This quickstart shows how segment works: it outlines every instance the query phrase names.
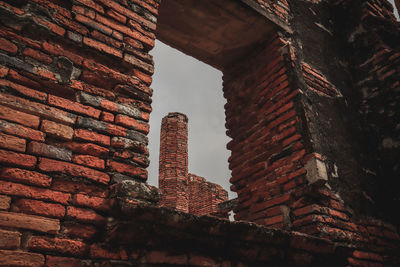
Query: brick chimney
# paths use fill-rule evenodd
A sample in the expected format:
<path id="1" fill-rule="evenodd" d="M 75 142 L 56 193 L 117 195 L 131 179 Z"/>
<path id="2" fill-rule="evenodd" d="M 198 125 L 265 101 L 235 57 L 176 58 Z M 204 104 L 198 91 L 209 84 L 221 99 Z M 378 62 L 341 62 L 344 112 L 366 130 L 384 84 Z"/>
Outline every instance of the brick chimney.
<path id="1" fill-rule="evenodd" d="M 173 208 L 185 212 L 189 212 L 188 179 L 188 119 L 185 114 L 173 112 L 175 113 L 170 113 L 162 119 L 160 142 L 159 175 L 159 187 L 162 193 L 161 206 Z"/>

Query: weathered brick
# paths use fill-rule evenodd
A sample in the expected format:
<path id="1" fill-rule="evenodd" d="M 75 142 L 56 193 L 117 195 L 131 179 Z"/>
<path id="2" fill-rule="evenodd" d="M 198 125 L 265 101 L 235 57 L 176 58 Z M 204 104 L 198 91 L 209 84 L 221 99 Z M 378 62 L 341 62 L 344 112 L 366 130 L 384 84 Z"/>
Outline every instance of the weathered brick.
<path id="1" fill-rule="evenodd" d="M 48 103 L 55 106 L 71 111 L 82 114 L 90 116 L 95 118 L 99 118 L 100 114 L 100 111 L 89 106 L 87 106 L 59 97 L 53 95 L 49 95 L 48 98 Z"/>
<path id="2" fill-rule="evenodd" d="M 133 151 L 134 152 L 142 153 L 146 155 L 148 155 L 148 151 L 146 146 L 144 143 L 130 139 L 125 138 L 121 137 L 113 137 L 111 142 L 111 146 L 117 148 L 124 149 L 128 149 Z"/>
<path id="3" fill-rule="evenodd" d="M 103 43 L 97 41 L 91 38 L 85 37 L 83 39 L 83 43 L 88 46 L 95 48 L 95 49 L 105 53 L 113 55 L 117 57 L 122 58 L 122 52 L 119 50 L 115 48 L 109 46 Z"/>
<path id="4" fill-rule="evenodd" d="M 77 123 L 78 126 L 84 128 L 89 129 L 93 129 L 99 132 L 112 135 L 119 136 L 126 136 L 127 132 L 127 130 L 123 127 L 108 123 L 91 119 L 89 118 L 79 117 Z"/>
<path id="5" fill-rule="evenodd" d="M 96 143 L 102 145 L 109 146 L 110 144 L 110 138 L 111 137 L 107 136 L 83 129 L 76 129 L 74 133 L 74 139 L 83 141 L 87 141 Z"/>
<path id="6" fill-rule="evenodd" d="M 75 124 L 76 116 L 67 112 L 39 103 L 26 100 L 26 99 L 7 94 L 0 94 L 0 103 L 4 103 L 3 104 L 13 108 L 25 111 L 34 115 L 38 115 L 44 118 L 48 118 L 52 120 L 58 121 L 65 124 L 70 125 Z M 30 126 L 29 124 L 25 126 Z M 0 115 L 1 117 L 1 112 Z"/>
<path id="7" fill-rule="evenodd" d="M 83 143 L 71 142 L 64 145 L 69 149 L 73 151 L 73 153 L 78 154 L 92 155 L 92 156 L 104 158 L 108 156 L 109 154 L 109 149 L 90 143 Z"/>
<path id="8" fill-rule="evenodd" d="M 14 266 L 35 267 L 41 267 L 43 266 L 45 261 L 44 256 L 40 254 L 18 251 L 0 250 L 0 266 Z"/>
<path id="9" fill-rule="evenodd" d="M 8 40 L 4 39 L 5 38 L 0 38 L 0 49 L 4 51 L 8 52 L 12 54 L 16 54 L 18 50 L 18 47 L 13 43 Z"/>
<path id="10" fill-rule="evenodd" d="M 61 232 L 66 235 L 70 237 L 75 237 L 84 239 L 88 240 L 91 239 L 96 235 L 97 231 L 96 227 L 91 225 L 81 224 L 74 222 L 65 222 L 63 225 L 62 231 Z"/>
<path id="11" fill-rule="evenodd" d="M 42 52 L 41 52 L 37 50 L 32 49 L 28 47 L 23 50 L 23 55 L 28 56 L 42 62 L 46 64 L 51 64 L 52 62 L 52 61 L 51 57 L 50 57 Z"/>
<path id="12" fill-rule="evenodd" d="M 77 14 L 75 17 L 76 20 L 86 25 L 87 26 L 99 31 L 107 35 L 111 35 L 113 31 L 113 30 L 99 23 L 98 23 L 91 19 L 80 14 Z"/>
<path id="13" fill-rule="evenodd" d="M 9 68 L 2 66 L 0 68 L 0 78 L 6 77 L 7 76 L 9 72 Z"/>
<path id="14" fill-rule="evenodd" d="M 25 152 L 26 148 L 26 140 L 13 136 L 5 134 L 0 132 L 0 147 L 3 148 L 10 149 L 19 152 Z"/>
<path id="15" fill-rule="evenodd" d="M 14 91 L 18 92 L 20 94 L 43 101 L 47 98 L 47 94 L 43 92 L 35 90 L 32 89 L 22 85 L 12 82 L 8 80 L 0 79 L 0 85 L 9 88 Z M 20 75 L 13 71 L 10 71 L 11 76 L 10 79 L 17 78 L 19 83 L 29 83 L 29 86 L 32 86 L 32 82 L 30 81 L 27 82 L 27 78 L 23 79 Z"/>
<path id="16" fill-rule="evenodd" d="M 112 18 L 122 23 L 123 24 L 125 24 L 127 20 L 127 18 L 123 15 L 122 15 L 119 13 L 111 9 L 110 9 L 106 11 L 106 14 Z"/>
<path id="17" fill-rule="evenodd" d="M 13 109 L 0 105 L 0 119 L 2 119 L 14 122 L 19 123 L 26 126 L 37 129 L 39 125 L 39 117 L 21 112 L 17 110 Z"/>
<path id="18" fill-rule="evenodd" d="M 43 158 L 41 158 L 38 167 L 41 170 L 47 172 L 57 172 L 73 176 L 79 177 L 83 177 L 99 183 L 106 184 L 109 182 L 110 178 L 108 175 L 102 172 L 85 167 L 78 165 L 70 163 L 64 162 Z"/>
<path id="19" fill-rule="evenodd" d="M 51 256 L 47 255 L 46 258 L 46 267 L 86 267 L 87 265 L 82 262 L 82 260 L 74 258 L 61 257 L 55 256 Z"/>
<path id="20" fill-rule="evenodd" d="M 124 58 L 125 61 L 142 70 L 146 72 L 146 73 L 153 74 L 154 72 L 154 66 L 143 61 L 137 57 L 133 55 L 125 53 Z"/>
<path id="21" fill-rule="evenodd" d="M 46 41 L 45 40 L 42 44 L 43 50 L 53 55 L 60 56 L 64 56 L 71 60 L 74 64 L 81 65 L 83 61 L 83 58 L 78 53 L 74 51 L 70 51 L 68 48 L 55 43 L 50 43 Z"/>
<path id="22" fill-rule="evenodd" d="M 196 266 L 218 266 L 217 262 L 211 258 L 197 255 L 190 255 L 188 263 L 191 265 Z"/>
<path id="23" fill-rule="evenodd" d="M 101 115 L 101 120 L 104 120 L 102 121 L 113 123 L 114 121 L 114 115 L 112 113 L 106 112 L 102 112 Z"/>
<path id="24" fill-rule="evenodd" d="M 28 148 L 28 153 L 47 157 L 61 160 L 66 161 L 71 161 L 72 159 L 72 153 L 71 151 L 64 148 L 57 147 L 50 145 L 33 141 L 29 143 Z"/>
<path id="25" fill-rule="evenodd" d="M 107 199 L 98 197 L 89 196 L 85 194 L 76 194 L 73 199 L 73 203 L 74 205 L 86 207 L 91 208 L 97 210 L 105 211 L 109 210 L 109 203 Z"/>
<path id="26" fill-rule="evenodd" d="M 3 249 L 16 249 L 20 246 L 21 240 L 21 233 L 14 231 L 12 231 L 0 230 L 0 248 Z"/>
<path id="27" fill-rule="evenodd" d="M 67 204 L 70 198 L 70 194 L 54 191 L 46 189 L 40 188 L 14 183 L 2 181 L 0 184 L 0 193 L 13 196 L 17 196 L 24 197 L 49 201 L 55 202 L 63 204 Z"/>
<path id="28" fill-rule="evenodd" d="M 49 252 L 56 252 L 64 254 L 77 255 L 75 256 L 83 255 L 87 251 L 88 247 L 85 243 L 80 241 L 60 238 L 53 238 L 42 236 L 32 236 L 27 243 L 27 247 L 32 250 L 38 251 Z"/>
<path id="29" fill-rule="evenodd" d="M 59 220 L 42 217 L 38 216 L 19 213 L 0 211 L 0 225 L 6 227 L 12 227 L 24 229 L 32 230 L 45 233 L 54 234 L 58 233 L 60 229 L 60 225 Z"/>
<path id="30" fill-rule="evenodd" d="M 97 11 L 97 12 L 104 13 L 104 10 L 101 5 L 98 4 L 91 0 L 77 0 L 77 2 L 78 2 L 93 9 Z"/>
<path id="31" fill-rule="evenodd" d="M 111 170 L 128 175 L 134 177 L 145 180 L 147 180 L 147 172 L 145 169 L 135 166 L 119 162 L 110 160 L 108 160 L 107 163 L 107 165 Z"/>
<path id="32" fill-rule="evenodd" d="M 11 202 L 11 198 L 9 196 L 1 195 L 0 196 L 0 210 L 8 210 L 10 207 Z"/>
<path id="33" fill-rule="evenodd" d="M 87 155 L 74 155 L 72 159 L 73 162 L 78 164 L 87 166 L 99 169 L 104 169 L 105 165 L 104 160 L 101 159 L 93 156 Z"/>
<path id="34" fill-rule="evenodd" d="M 127 116 L 119 115 L 117 115 L 115 119 L 115 121 L 116 123 L 143 133 L 146 134 L 148 134 L 149 130 L 149 124 L 142 122 L 136 120 Z"/>
<path id="35" fill-rule="evenodd" d="M 72 8 L 72 10 L 73 12 L 81 14 L 92 19 L 94 19 L 96 15 L 96 12 L 91 9 L 86 8 L 82 6 L 77 5 L 73 5 Z"/>
<path id="36" fill-rule="evenodd" d="M 101 224 L 105 223 L 105 218 L 94 211 L 90 209 L 77 208 L 72 206 L 71 206 L 67 208 L 67 218 L 76 220 L 87 223 L 97 224 Z"/>
<path id="37" fill-rule="evenodd" d="M 7 165 L 15 165 L 32 169 L 35 167 L 37 161 L 36 157 L 28 155 L 17 153 L 11 151 L 1 150 L 0 148 L 0 163 L 3 163 Z"/>
<path id="38" fill-rule="evenodd" d="M 27 139 L 38 141 L 44 141 L 46 135 L 42 132 L 16 124 L 1 120 L 0 121 L 0 131 L 5 132 L 5 133 L 17 136 Z"/>
<path id="39" fill-rule="evenodd" d="M 7 180 L 12 181 L 18 182 L 45 187 L 49 187 L 51 183 L 52 179 L 50 176 L 40 173 L 34 171 L 30 171 L 22 169 L 14 168 L 4 168 L 0 169 L 0 177 Z"/>
<path id="40" fill-rule="evenodd" d="M 62 140 L 72 140 L 73 134 L 73 130 L 71 127 L 61 124 L 52 121 L 44 120 L 43 119 L 41 126 L 41 130 L 50 136 L 52 136 L 58 138 Z"/>
<path id="41" fill-rule="evenodd" d="M 120 255 L 120 251 L 111 251 L 102 247 L 100 244 L 92 244 L 90 247 L 90 252 L 89 254 L 91 258 L 95 258 L 114 259 L 120 259 L 121 257 Z"/>
<path id="42" fill-rule="evenodd" d="M 51 31 L 56 34 L 62 36 L 64 36 L 66 31 L 61 27 L 53 23 L 46 20 L 44 20 L 38 17 L 34 17 L 33 20 L 38 24 L 43 26 Z"/>
<path id="43" fill-rule="evenodd" d="M 57 179 L 53 183 L 51 188 L 54 190 L 59 191 L 77 194 L 78 193 L 82 193 L 91 196 L 95 196 L 105 198 L 107 197 L 109 192 L 105 186 L 95 185 L 91 185 L 80 182 L 77 182 L 65 180 L 61 180 Z"/>
<path id="44" fill-rule="evenodd" d="M 51 203 L 47 203 L 42 201 L 27 199 L 20 199 L 16 201 L 15 201 L 12 206 L 12 211 L 26 213 L 26 214 L 41 215 L 48 217 L 62 218 L 65 214 L 65 208 L 63 205 Z"/>
<path id="45" fill-rule="evenodd" d="M 113 38 L 103 34 L 96 30 L 94 30 L 90 33 L 93 38 L 99 41 L 110 45 L 116 48 L 121 49 L 121 47 L 124 45 L 119 41 L 118 41 Z"/>

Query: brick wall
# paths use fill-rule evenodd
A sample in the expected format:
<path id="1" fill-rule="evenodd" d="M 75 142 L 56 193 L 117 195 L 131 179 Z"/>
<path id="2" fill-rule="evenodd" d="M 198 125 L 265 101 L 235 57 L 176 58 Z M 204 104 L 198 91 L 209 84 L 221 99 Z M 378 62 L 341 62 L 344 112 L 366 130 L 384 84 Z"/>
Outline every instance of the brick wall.
<path id="1" fill-rule="evenodd" d="M 217 214 L 219 210 L 218 208 L 218 204 L 228 200 L 228 192 L 219 185 L 211 182 L 207 182 L 205 178 L 193 174 L 189 174 L 188 177 L 189 206 L 189 213 L 197 215 Z"/>
<path id="2" fill-rule="evenodd" d="M 188 179 L 188 119 L 185 114 L 177 113 L 170 113 L 162 119 L 160 142 L 159 180 L 159 187 L 162 193 L 161 206 L 170 207 L 185 212 L 189 212 Z"/>
<path id="3" fill-rule="evenodd" d="M 152 0 L 144 1 L 57 1 L 36 0 L 32 1 L 0 1 L 0 161 L 0 266 L 83 266 L 81 259 L 127 258 L 126 254 L 105 254 L 98 244 L 99 234 L 109 215 L 109 185 L 122 180 L 146 181 L 148 161 L 147 136 L 152 91 L 149 87 L 153 70 L 153 61 L 148 52 L 154 45 L 158 2 Z"/>

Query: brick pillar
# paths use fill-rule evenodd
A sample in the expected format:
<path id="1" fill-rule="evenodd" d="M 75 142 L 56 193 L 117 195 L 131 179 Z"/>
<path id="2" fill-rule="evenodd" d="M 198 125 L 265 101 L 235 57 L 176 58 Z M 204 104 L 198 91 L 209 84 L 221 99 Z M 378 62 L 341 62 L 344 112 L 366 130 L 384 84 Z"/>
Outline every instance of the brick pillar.
<path id="1" fill-rule="evenodd" d="M 175 208 L 180 211 L 189 212 L 188 196 L 187 192 L 188 162 L 188 119 L 186 115 L 179 113 L 170 113 L 162 119 L 160 142 L 159 175 L 159 187 L 162 193 L 161 205 L 167 207 Z"/>

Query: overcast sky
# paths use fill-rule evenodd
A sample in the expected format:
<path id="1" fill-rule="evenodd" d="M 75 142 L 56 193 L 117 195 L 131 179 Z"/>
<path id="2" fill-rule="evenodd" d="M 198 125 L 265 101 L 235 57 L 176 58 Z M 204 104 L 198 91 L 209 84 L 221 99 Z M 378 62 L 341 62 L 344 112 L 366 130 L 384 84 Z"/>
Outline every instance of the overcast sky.
<path id="1" fill-rule="evenodd" d="M 229 182 L 230 174 L 227 161 L 230 153 L 226 148 L 226 144 L 230 139 L 226 136 L 224 106 L 226 102 L 222 90 L 222 73 L 215 69 L 156 40 L 155 48 L 150 52 L 154 56 L 155 68 L 152 86 L 154 90 L 152 106 L 153 110 L 150 117 L 149 149 L 150 149 L 149 183 L 158 186 L 158 168 L 161 119 L 169 112 L 180 112 L 186 114 L 189 120 L 189 172 L 204 177 L 209 181 L 219 184 L 229 191 Z M 230 197 L 235 196 L 231 193 Z"/>
<path id="2" fill-rule="evenodd" d="M 160 131 L 161 119 L 169 112 L 180 112 L 186 114 L 189 119 L 189 172 L 204 177 L 209 181 L 217 183 L 224 187 L 230 193 L 230 198 L 235 197 L 235 193 L 229 191 L 229 186 L 230 173 L 227 161 L 230 153 L 226 148 L 226 144 L 229 140 L 225 133 L 225 123 L 224 106 L 226 102 L 222 93 L 222 73 L 215 69 L 156 40 L 155 48 L 150 53 L 154 56 L 155 66 L 155 72 L 152 85 L 154 92 L 152 105 L 153 109 L 150 119 L 149 147 L 150 151 L 149 183 L 158 187 L 158 174 Z M 394 5 L 394 0 L 389 1 Z M 398 15 L 395 9 L 395 14 Z"/>

